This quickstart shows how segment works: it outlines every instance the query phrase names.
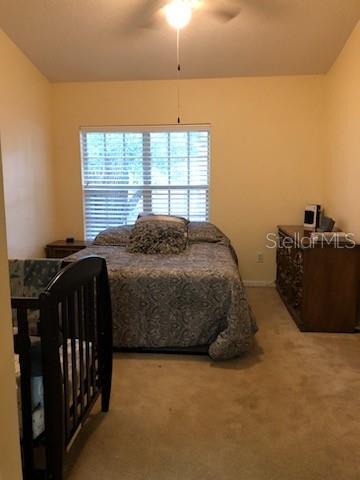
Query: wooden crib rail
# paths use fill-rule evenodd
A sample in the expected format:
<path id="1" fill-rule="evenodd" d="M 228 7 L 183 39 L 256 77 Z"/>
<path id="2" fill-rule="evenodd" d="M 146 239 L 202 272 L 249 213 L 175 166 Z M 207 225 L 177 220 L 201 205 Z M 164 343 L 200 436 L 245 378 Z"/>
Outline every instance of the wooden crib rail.
<path id="1" fill-rule="evenodd" d="M 20 373 L 20 390 L 22 410 L 22 439 L 23 473 L 24 480 L 32 478 L 34 467 L 33 438 L 32 419 L 32 411 L 28 406 L 32 404 L 31 393 L 31 343 L 29 333 L 28 310 L 39 310 L 40 304 L 38 298 L 23 298 L 13 297 L 11 300 L 11 307 L 16 311 L 17 332 L 14 336 L 14 352 L 19 355 Z"/>
<path id="2" fill-rule="evenodd" d="M 64 268 L 57 274 L 39 298 L 12 298 L 12 307 L 16 312 L 18 332 L 14 335 L 15 352 L 19 355 L 22 410 L 22 432 L 23 476 L 24 480 L 44 479 L 49 480 L 63 480 L 63 460 L 100 393 L 102 401 L 102 410 L 107 411 L 109 406 L 112 366 L 112 324 L 110 296 L 105 259 L 97 257 L 87 257 Z M 42 370 L 44 397 L 45 431 L 41 436 L 45 443 L 45 453 L 46 463 L 45 470 L 34 465 L 34 447 L 38 440 L 33 441 L 31 383 L 32 370 L 31 345 L 29 326 L 29 311 L 39 310 L 39 326 L 38 331 L 41 342 Z"/>
<path id="3" fill-rule="evenodd" d="M 111 385 L 112 357 L 112 329 L 110 297 L 105 259 L 97 257 L 88 257 L 68 266 L 59 273 L 40 297 L 40 326 L 42 350 L 46 437 L 47 479 L 62 480 L 63 470 L 63 457 L 70 446 L 101 392 L 103 412 L 108 410 Z M 59 346 L 62 348 L 62 365 L 60 361 Z M 59 345 L 59 330 L 63 333 Z"/>

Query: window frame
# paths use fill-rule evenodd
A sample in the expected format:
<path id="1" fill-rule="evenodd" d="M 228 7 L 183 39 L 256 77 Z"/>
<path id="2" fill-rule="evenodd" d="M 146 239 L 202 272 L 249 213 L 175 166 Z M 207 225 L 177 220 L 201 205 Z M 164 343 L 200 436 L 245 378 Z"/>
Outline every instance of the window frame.
<path id="1" fill-rule="evenodd" d="M 208 197 L 207 208 L 207 220 L 209 221 L 211 217 L 211 175 L 212 137 L 212 131 L 211 124 L 206 123 L 202 124 L 199 123 L 195 124 L 189 124 L 143 125 L 128 125 L 124 126 L 120 125 L 102 126 L 80 126 L 79 132 L 81 175 L 82 212 L 83 228 L 84 238 L 87 238 L 86 219 L 86 204 L 84 183 L 84 175 L 83 146 L 82 135 L 88 133 L 94 132 L 99 133 L 140 133 L 144 134 L 157 132 L 162 133 L 179 132 L 208 131 L 208 137 L 207 188 Z M 175 189 L 180 187 L 175 186 Z"/>

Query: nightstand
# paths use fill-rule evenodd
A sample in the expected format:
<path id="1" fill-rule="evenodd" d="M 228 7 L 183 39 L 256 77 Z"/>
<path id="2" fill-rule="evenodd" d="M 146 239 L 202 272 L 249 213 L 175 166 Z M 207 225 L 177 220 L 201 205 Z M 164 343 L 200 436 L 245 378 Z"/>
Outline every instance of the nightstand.
<path id="1" fill-rule="evenodd" d="M 76 240 L 72 242 L 66 242 L 66 240 L 60 240 L 47 244 L 45 248 L 47 258 L 63 258 L 73 254 L 91 245 L 92 242 L 81 240 Z"/>

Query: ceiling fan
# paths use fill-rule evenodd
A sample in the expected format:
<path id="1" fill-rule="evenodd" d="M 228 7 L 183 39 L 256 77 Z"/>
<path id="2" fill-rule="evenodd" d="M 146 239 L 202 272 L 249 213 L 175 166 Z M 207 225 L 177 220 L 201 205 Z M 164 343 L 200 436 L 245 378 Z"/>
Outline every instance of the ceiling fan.
<path id="1" fill-rule="evenodd" d="M 207 12 L 216 17 L 219 21 L 228 22 L 237 17 L 241 11 L 241 5 L 245 0 L 142 0 L 142 5 L 135 11 L 130 23 L 132 27 L 143 28 L 150 28 L 157 27 L 159 23 L 159 19 L 164 20 L 164 14 L 169 24 L 176 29 L 176 33 L 177 41 L 176 45 L 177 57 L 177 79 L 180 80 L 181 71 L 180 56 L 180 30 L 188 24 L 191 19 L 193 11 L 199 9 Z M 181 124 L 180 113 L 181 108 L 180 90 L 180 86 L 178 81 L 177 88 L 177 123 Z"/>
<path id="2" fill-rule="evenodd" d="M 208 13 L 224 23 L 232 20 L 240 14 L 242 0 L 143 0 L 143 4 L 136 11 L 134 17 L 134 23 L 137 27 L 144 28 L 152 28 L 157 26 L 159 22 L 159 18 L 161 13 L 165 14 L 166 19 L 170 25 L 177 29 L 182 28 L 188 24 L 194 11 L 201 10 Z"/>

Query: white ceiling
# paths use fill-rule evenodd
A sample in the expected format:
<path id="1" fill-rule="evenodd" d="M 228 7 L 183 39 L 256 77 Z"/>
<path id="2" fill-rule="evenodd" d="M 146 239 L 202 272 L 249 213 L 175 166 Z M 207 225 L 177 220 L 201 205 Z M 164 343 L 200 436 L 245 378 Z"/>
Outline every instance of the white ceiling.
<path id="1" fill-rule="evenodd" d="M 203 0 L 204 5 L 196 11 L 190 24 L 181 34 L 182 78 L 191 78 L 324 73 L 330 68 L 360 17 L 360 0 Z M 0 26 L 42 72 L 52 81 L 87 81 L 104 80 L 167 79 L 176 77 L 176 34 L 159 14 L 156 29 L 141 28 L 134 23 L 139 8 L 150 0 L 0 0 Z M 208 8 L 232 2 L 241 2 L 242 10 L 238 17 L 224 24 L 209 13 Z"/>

